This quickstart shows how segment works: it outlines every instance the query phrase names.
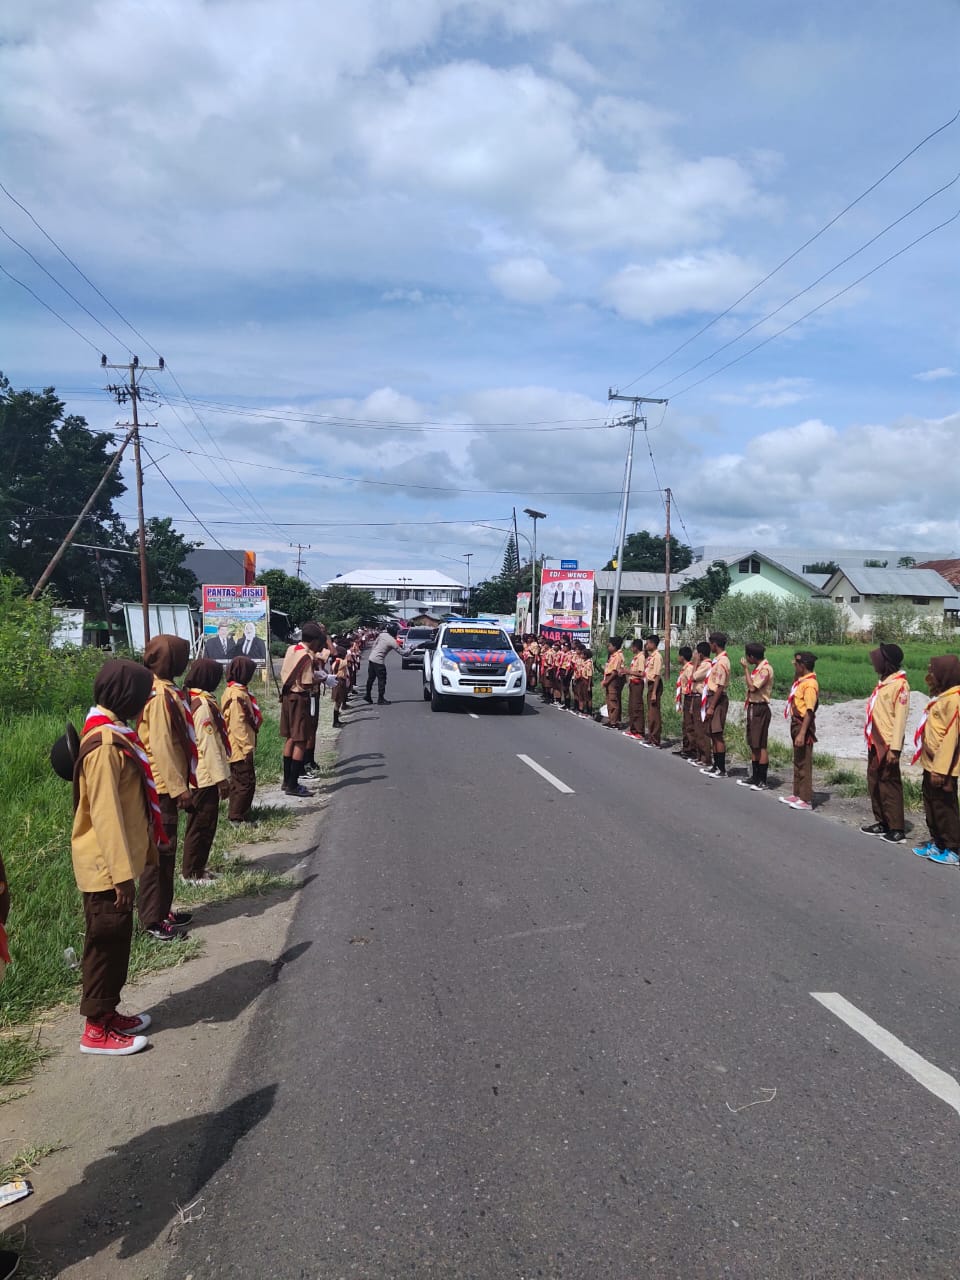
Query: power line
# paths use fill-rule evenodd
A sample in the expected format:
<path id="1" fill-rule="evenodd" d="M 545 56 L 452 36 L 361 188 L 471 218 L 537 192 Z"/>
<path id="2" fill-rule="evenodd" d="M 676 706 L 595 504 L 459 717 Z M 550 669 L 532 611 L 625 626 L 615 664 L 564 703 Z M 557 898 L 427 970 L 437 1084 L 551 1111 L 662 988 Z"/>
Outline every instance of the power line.
<path id="1" fill-rule="evenodd" d="M 791 304 L 808 293 L 829 276 L 851 261 L 890 231 L 936 197 L 956 184 L 960 177 L 960 172 L 952 179 L 930 194 L 823 273 L 812 282 L 723 344 L 655 389 L 660 392 L 714 358 L 784 310 Z"/>
<path id="2" fill-rule="evenodd" d="M 0 263 L 0 270 L 7 278 L 30 294 L 35 300 L 98 354 L 100 354 L 100 348 L 42 298 L 28 285 L 15 276 Z"/>
<path id="3" fill-rule="evenodd" d="M 647 377 L 715 325 L 776 275 L 786 266 L 823 235 L 851 210 L 869 195 L 927 143 L 954 124 L 960 117 L 960 108 L 951 118 L 930 132 L 875 181 L 842 209 L 802 244 L 779 263 L 760 280 L 722 311 L 714 316 L 683 342 L 624 386 L 628 387 Z"/>
<path id="4" fill-rule="evenodd" d="M 284 521 L 279 523 L 285 528 L 355 528 L 366 527 L 377 528 L 422 527 L 483 524 L 485 520 L 509 519 L 509 516 L 486 518 L 471 518 L 451 520 L 413 521 L 348 521 L 344 522 L 322 521 Z M 204 527 L 208 524 L 219 526 L 247 525 L 246 521 L 206 517 L 202 519 L 191 510 L 190 514 L 193 521 Z M 172 483 L 161 470 L 160 474 L 172 488 Z M 131 517 L 123 516 L 125 520 Z"/>
<path id="5" fill-rule="evenodd" d="M 195 513 L 173 483 L 166 475 L 158 463 L 144 446 L 144 451 L 159 474 L 189 514 L 189 518 L 196 522 L 209 538 L 239 566 L 245 569 L 245 564 L 243 560 L 235 555 L 227 548 Z"/>
<path id="6" fill-rule="evenodd" d="M 741 354 L 679 390 L 670 398 L 673 401 L 737 363 L 785 333 L 823 308 L 847 293 L 881 269 L 923 241 L 960 218 L 960 208 L 952 216 L 924 233 L 897 251 L 852 282 L 774 333 L 765 338 Z"/>

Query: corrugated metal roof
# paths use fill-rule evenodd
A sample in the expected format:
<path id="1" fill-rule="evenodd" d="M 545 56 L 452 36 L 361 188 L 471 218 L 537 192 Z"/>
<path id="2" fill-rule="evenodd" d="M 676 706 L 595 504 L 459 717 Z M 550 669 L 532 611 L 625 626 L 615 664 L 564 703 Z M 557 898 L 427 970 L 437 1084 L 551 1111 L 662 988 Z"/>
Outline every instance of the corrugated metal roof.
<path id="1" fill-rule="evenodd" d="M 387 587 L 408 588 L 411 594 L 422 588 L 464 588 L 466 583 L 454 579 L 438 571 L 422 569 L 394 569 L 371 568 L 350 571 L 328 581 L 324 586 L 345 585 L 361 588 Z"/>
<path id="2" fill-rule="evenodd" d="M 935 598 L 944 598 L 955 594 L 955 588 L 938 573 L 932 570 L 867 568 L 840 563 L 839 570 L 862 595 L 886 595 L 900 597 L 924 596 Z"/>
<path id="3" fill-rule="evenodd" d="M 632 594 L 654 594 L 663 592 L 665 583 L 665 574 L 642 571 L 623 571 L 620 591 Z M 597 590 L 612 591 L 615 583 L 615 572 L 603 570 L 595 573 L 595 585 Z M 676 575 L 671 575 L 671 591 L 679 591 L 685 582 L 692 577 L 701 576 L 703 571 L 700 567 L 694 572 L 686 570 Z"/>
<path id="4" fill-rule="evenodd" d="M 928 560 L 912 567 L 916 570 L 933 570 L 941 574 L 945 579 L 956 587 L 960 587 L 960 558 L 952 559 Z"/>

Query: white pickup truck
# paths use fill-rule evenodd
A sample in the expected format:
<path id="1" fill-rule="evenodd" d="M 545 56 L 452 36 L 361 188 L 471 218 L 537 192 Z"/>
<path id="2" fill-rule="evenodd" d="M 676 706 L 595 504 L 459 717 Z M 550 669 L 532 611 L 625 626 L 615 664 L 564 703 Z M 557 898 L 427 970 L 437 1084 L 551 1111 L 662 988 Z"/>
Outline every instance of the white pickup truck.
<path id="1" fill-rule="evenodd" d="M 442 624 L 433 642 L 424 651 L 423 680 L 423 696 L 434 712 L 443 710 L 451 698 L 503 699 L 512 715 L 520 715 L 524 711 L 526 688 L 526 671 L 506 632 L 495 624 L 473 619 L 461 619 Z"/>

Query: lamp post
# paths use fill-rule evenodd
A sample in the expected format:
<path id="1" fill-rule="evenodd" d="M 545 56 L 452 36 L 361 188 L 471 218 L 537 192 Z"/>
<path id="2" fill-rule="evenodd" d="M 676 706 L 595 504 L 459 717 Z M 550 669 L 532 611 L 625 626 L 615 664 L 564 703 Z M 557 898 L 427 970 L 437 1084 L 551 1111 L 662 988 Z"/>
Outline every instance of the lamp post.
<path id="1" fill-rule="evenodd" d="M 399 583 L 403 584 L 401 588 L 402 594 L 402 604 L 401 602 L 403 620 L 407 622 L 407 602 L 409 585 L 413 580 L 408 577 L 398 577 Z"/>
<path id="2" fill-rule="evenodd" d="M 466 560 L 467 580 L 467 615 L 472 617 L 471 594 L 471 584 L 470 561 L 474 553 L 463 553 L 462 558 Z"/>
<path id="3" fill-rule="evenodd" d="M 534 634 L 539 633 L 539 618 L 537 607 L 536 574 L 537 570 L 536 539 L 537 533 L 537 521 L 546 518 L 546 513 L 525 507 L 524 512 L 533 522 L 532 557 L 531 586 L 531 622 Z"/>

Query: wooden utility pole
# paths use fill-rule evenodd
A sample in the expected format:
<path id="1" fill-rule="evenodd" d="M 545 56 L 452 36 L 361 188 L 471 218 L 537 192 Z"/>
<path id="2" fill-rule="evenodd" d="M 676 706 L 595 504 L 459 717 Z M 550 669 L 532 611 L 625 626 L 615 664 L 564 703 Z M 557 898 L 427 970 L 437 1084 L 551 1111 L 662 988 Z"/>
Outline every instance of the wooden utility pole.
<path id="1" fill-rule="evenodd" d="M 665 579 L 664 602 L 665 632 L 665 649 L 664 670 L 666 678 L 670 676 L 670 661 L 672 622 L 671 615 L 671 489 L 667 486 L 664 491 L 665 497 L 666 529 L 665 550 Z"/>
<path id="2" fill-rule="evenodd" d="M 133 422 L 131 427 L 134 449 L 137 497 L 139 562 L 141 587 L 144 647 L 150 639 L 149 589 L 143 494 L 143 476 L 139 430 L 138 403 L 141 394 L 138 379 L 145 372 L 163 371 L 165 366 L 164 358 L 160 356 L 158 366 L 140 366 L 138 355 L 134 355 L 128 364 L 109 364 L 106 355 L 101 355 L 101 367 L 127 370 L 129 383 L 110 386 L 109 390 L 116 396 L 119 404 L 131 400 Z"/>
<path id="3" fill-rule="evenodd" d="M 306 550 L 311 549 L 311 544 L 300 544 L 291 542 L 289 547 L 297 549 L 298 554 L 297 558 L 296 575 L 298 578 L 302 578 L 302 574 L 301 570 L 302 564 L 302 553 Z"/>

